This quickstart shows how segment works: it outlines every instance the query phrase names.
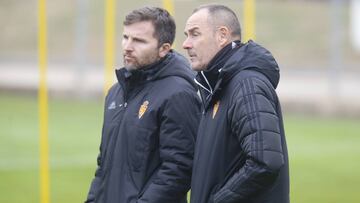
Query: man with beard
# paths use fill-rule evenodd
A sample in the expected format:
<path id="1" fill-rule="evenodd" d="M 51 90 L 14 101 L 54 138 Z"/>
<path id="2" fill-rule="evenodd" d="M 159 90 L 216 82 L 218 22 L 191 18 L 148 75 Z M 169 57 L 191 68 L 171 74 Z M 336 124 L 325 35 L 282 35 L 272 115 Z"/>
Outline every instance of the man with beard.
<path id="1" fill-rule="evenodd" d="M 275 89 L 279 81 L 279 69 L 275 60 L 269 51 L 252 41 L 241 43 L 241 32 L 238 20 L 234 12 L 230 9 L 222 5 L 209 4 L 201 6 L 194 11 L 187 21 L 185 28 L 186 39 L 183 44 L 183 48 L 187 50 L 191 63 L 192 68 L 199 72 L 195 80 L 199 86 L 203 105 L 203 112 L 197 136 L 194 159 L 191 189 L 191 203 L 289 203 L 289 178 L 287 149 L 280 105 Z"/>
<path id="2" fill-rule="evenodd" d="M 186 59 L 171 49 L 175 34 L 175 24 L 173 19 L 165 9 L 152 7 L 144 7 L 131 12 L 125 17 L 122 44 L 125 67 L 115 71 L 118 82 L 109 90 L 105 103 L 104 121 L 97 169 L 86 202 L 117 203 L 182 203 L 187 202 L 186 195 L 190 187 L 190 183 L 196 131 L 198 126 L 200 103 L 193 80 L 194 76 Z"/>

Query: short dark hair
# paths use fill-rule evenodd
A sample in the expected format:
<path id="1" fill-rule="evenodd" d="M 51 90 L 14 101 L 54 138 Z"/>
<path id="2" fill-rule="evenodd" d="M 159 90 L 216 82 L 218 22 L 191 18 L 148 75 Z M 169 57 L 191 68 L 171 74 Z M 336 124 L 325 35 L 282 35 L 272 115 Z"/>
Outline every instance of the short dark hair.
<path id="1" fill-rule="evenodd" d="M 199 11 L 204 9 L 208 11 L 209 15 L 209 21 L 215 26 L 223 25 L 227 26 L 230 30 L 233 37 L 239 37 L 241 40 L 241 29 L 239 21 L 235 12 L 226 6 L 218 4 L 206 4 L 198 7 L 194 9 L 193 13 L 195 13 Z"/>
<path id="2" fill-rule="evenodd" d="M 125 26 L 144 21 L 151 21 L 154 26 L 154 36 L 157 40 L 158 38 L 159 48 L 162 44 L 166 43 L 170 43 L 172 45 L 175 39 L 176 27 L 173 17 L 169 14 L 169 12 L 164 9 L 156 7 L 151 7 L 147 6 L 132 11 L 126 16 L 124 21 L 123 23 Z"/>

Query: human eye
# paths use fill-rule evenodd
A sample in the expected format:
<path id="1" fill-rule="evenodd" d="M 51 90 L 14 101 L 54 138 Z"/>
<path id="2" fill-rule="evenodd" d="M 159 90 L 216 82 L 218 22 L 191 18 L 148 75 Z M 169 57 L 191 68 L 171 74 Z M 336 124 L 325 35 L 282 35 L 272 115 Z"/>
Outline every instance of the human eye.
<path id="1" fill-rule="evenodd" d="M 200 32 L 196 31 L 194 33 L 193 31 L 193 36 L 196 36 L 194 37 L 199 36 L 200 36 Z"/>
<path id="2" fill-rule="evenodd" d="M 133 41 L 139 43 L 146 43 L 146 40 L 139 38 L 134 38 Z"/>
<path id="3" fill-rule="evenodd" d="M 197 37 L 201 35 L 201 34 L 198 29 L 193 29 L 195 30 L 192 30 L 189 32 L 189 36 L 192 37 Z"/>

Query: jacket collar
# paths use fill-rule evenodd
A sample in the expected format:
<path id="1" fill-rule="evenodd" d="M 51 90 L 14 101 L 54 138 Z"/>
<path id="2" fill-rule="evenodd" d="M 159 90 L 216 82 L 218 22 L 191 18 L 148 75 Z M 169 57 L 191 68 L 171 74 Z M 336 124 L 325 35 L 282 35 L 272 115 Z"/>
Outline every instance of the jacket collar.
<path id="1" fill-rule="evenodd" d="M 222 82 L 221 73 L 222 69 L 228 60 L 238 49 L 241 45 L 240 41 L 234 41 L 230 43 L 218 52 L 210 62 L 207 69 L 203 71 L 199 71 L 195 79 L 195 83 L 199 85 L 200 92 L 205 108 L 209 105 L 212 99 L 218 94 L 221 89 L 220 86 Z"/>

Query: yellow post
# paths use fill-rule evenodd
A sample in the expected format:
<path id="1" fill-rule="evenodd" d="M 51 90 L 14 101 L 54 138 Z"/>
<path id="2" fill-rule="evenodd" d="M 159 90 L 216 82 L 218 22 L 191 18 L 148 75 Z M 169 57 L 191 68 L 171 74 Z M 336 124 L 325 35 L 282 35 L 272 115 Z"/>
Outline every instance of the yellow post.
<path id="1" fill-rule="evenodd" d="M 50 203 L 50 187 L 49 164 L 49 155 L 48 132 L 48 105 L 47 84 L 46 80 L 47 58 L 47 32 L 46 9 L 46 0 L 38 0 L 38 49 L 39 71 L 40 75 L 39 86 L 38 98 L 39 102 L 39 122 L 40 134 L 39 138 L 40 152 L 40 200 L 41 203 Z"/>
<path id="2" fill-rule="evenodd" d="M 113 76 L 115 60 L 115 9 L 116 3 L 115 5 L 115 0 L 106 0 L 105 3 L 105 77 L 104 94 L 106 94 L 108 90 L 111 86 L 113 82 Z"/>
<path id="3" fill-rule="evenodd" d="M 242 41 L 245 42 L 246 42 L 250 39 L 255 40 L 255 0 L 244 0 L 244 37 Z"/>
<path id="4" fill-rule="evenodd" d="M 163 6 L 173 17 L 174 15 L 174 7 L 173 0 L 163 0 Z"/>

